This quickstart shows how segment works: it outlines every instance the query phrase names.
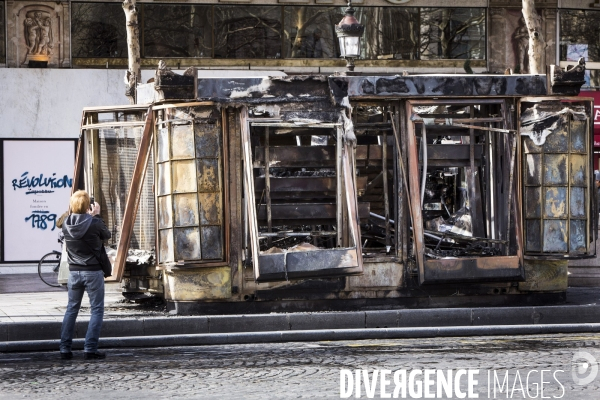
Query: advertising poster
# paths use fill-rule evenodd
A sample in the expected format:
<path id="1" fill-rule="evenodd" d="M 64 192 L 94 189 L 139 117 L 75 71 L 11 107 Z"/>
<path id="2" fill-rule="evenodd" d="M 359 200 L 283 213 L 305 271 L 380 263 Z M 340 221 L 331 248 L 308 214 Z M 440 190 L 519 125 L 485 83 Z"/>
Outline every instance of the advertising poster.
<path id="1" fill-rule="evenodd" d="M 57 241 L 59 230 L 56 226 L 57 219 L 67 210 L 71 191 L 75 152 L 74 142 L 70 140 L 5 140 L 3 146 L 3 220 L 4 262 L 14 262 L 39 260 L 45 253 L 61 248 Z"/>

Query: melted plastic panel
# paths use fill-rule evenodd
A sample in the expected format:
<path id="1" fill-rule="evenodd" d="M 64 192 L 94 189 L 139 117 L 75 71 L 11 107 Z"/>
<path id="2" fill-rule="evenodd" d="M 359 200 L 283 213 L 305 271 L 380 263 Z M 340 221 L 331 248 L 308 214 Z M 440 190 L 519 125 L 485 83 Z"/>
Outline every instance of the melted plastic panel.
<path id="1" fill-rule="evenodd" d="M 164 128 L 159 129 L 156 146 L 159 155 L 157 187 L 160 248 L 159 263 L 200 262 L 204 260 L 222 260 L 224 256 L 223 198 L 222 149 L 221 128 L 218 122 L 218 110 L 207 107 L 169 109 L 167 120 L 174 120 Z"/>
<path id="2" fill-rule="evenodd" d="M 110 115 L 115 122 L 115 127 L 98 129 L 99 160 L 97 159 L 101 194 L 96 194 L 96 201 L 101 204 L 103 218 L 112 234 L 111 243 L 118 243 L 123 222 L 123 216 L 127 197 L 140 144 L 143 127 L 128 126 L 124 127 L 118 126 L 118 121 L 125 121 L 142 120 L 142 115 L 132 114 L 111 113 Z M 140 196 L 140 201 L 133 229 L 130 247 L 133 249 L 150 250 L 155 247 L 154 196 L 152 190 L 152 186 L 154 179 L 154 171 L 151 154 L 149 165 L 146 171 L 146 176 Z"/>
<path id="3" fill-rule="evenodd" d="M 524 208 L 526 252 L 571 255 L 584 254 L 588 252 L 589 197 L 588 186 L 590 181 L 589 162 L 589 140 L 588 123 L 585 111 L 581 105 L 556 101 L 548 101 L 541 103 L 523 103 L 521 111 L 521 126 L 523 157 Z"/>

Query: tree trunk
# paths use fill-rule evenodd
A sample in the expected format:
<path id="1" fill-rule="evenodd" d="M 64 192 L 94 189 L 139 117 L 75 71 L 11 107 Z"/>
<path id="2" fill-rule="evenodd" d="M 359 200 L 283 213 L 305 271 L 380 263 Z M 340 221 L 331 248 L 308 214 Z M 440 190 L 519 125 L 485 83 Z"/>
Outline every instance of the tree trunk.
<path id="1" fill-rule="evenodd" d="M 542 34 L 541 25 L 541 18 L 535 9 L 535 0 L 522 0 L 522 11 L 529 34 L 529 48 L 528 52 L 529 62 L 529 73 L 534 74 L 542 74 L 546 72 L 543 64 L 543 58 L 545 50 L 545 42 Z"/>
<path id="2" fill-rule="evenodd" d="M 141 77 L 140 56 L 139 28 L 138 21 L 138 10 L 136 6 L 136 0 L 123 0 L 122 7 L 125 13 L 126 19 L 127 44 L 128 50 L 128 70 L 125 77 L 126 87 L 126 95 L 130 100 L 131 104 L 135 104 L 135 88 Z"/>

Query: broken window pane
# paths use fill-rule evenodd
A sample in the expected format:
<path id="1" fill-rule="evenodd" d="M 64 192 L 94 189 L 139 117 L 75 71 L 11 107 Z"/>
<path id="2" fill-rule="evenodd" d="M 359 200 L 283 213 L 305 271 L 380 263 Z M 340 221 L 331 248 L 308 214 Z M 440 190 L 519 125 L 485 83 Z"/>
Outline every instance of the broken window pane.
<path id="1" fill-rule="evenodd" d="M 557 153 L 555 152 L 565 153 L 569 151 L 568 128 L 568 124 L 564 118 L 557 118 L 556 121 L 556 127 L 553 126 L 547 129 L 552 133 L 547 136 L 543 146 L 545 152 L 550 152 Z"/>
<path id="2" fill-rule="evenodd" d="M 572 187 L 570 194 L 571 197 L 570 202 L 570 212 L 572 218 L 585 218 L 586 200 L 585 194 L 587 189 L 578 187 Z"/>
<path id="3" fill-rule="evenodd" d="M 198 192 L 212 192 L 220 190 L 219 163 L 219 159 L 197 159 L 197 170 Z"/>
<path id="4" fill-rule="evenodd" d="M 157 162 L 169 161 L 169 135 L 168 128 L 162 128 L 158 130 L 157 141 L 157 145 L 158 149 L 157 153 Z"/>
<path id="5" fill-rule="evenodd" d="M 222 241 L 222 237 L 223 237 L 220 226 L 204 226 L 201 228 L 202 232 L 202 251 L 204 259 L 218 259 L 223 258 Z"/>
<path id="6" fill-rule="evenodd" d="M 175 247 L 175 260 L 196 260 L 201 259 L 200 240 L 199 230 L 196 226 L 195 228 L 177 228 L 173 229 Z"/>
<path id="7" fill-rule="evenodd" d="M 173 247 L 173 229 L 168 229 L 166 230 L 159 230 L 159 262 L 162 263 L 167 262 L 171 262 L 174 260 Z"/>
<path id="8" fill-rule="evenodd" d="M 125 15 L 120 3 L 72 3 L 71 12 L 71 26 L 72 56 L 81 58 L 90 57 L 104 57 L 127 58 L 126 28 Z"/>
<path id="9" fill-rule="evenodd" d="M 560 252 L 562 253 L 567 252 L 567 220 L 543 220 L 544 229 L 543 236 L 544 239 L 543 252 Z"/>
<path id="10" fill-rule="evenodd" d="M 342 8 L 338 7 L 322 7 L 290 6 L 284 8 L 284 45 L 285 47 L 284 56 L 288 58 L 337 58 L 339 53 L 334 26 L 343 18 L 344 13 Z"/>
<path id="11" fill-rule="evenodd" d="M 157 164 L 158 176 L 158 186 L 157 195 L 165 195 L 170 194 L 171 190 L 171 178 L 170 173 L 171 169 L 169 163 L 161 163 Z"/>
<path id="12" fill-rule="evenodd" d="M 167 5 L 143 4 L 143 55 L 147 57 L 212 57 L 212 7 L 199 5 Z"/>
<path id="13" fill-rule="evenodd" d="M 587 155 L 570 155 L 570 180 L 572 185 L 585 186 L 587 183 L 587 176 L 586 169 L 588 160 Z"/>
<path id="14" fill-rule="evenodd" d="M 525 187 L 525 218 L 541 218 L 541 188 L 537 187 Z"/>
<path id="15" fill-rule="evenodd" d="M 282 50 L 281 45 L 282 39 L 281 6 L 263 6 L 259 7 L 253 6 L 214 6 L 215 41 L 214 58 L 235 58 L 239 59 L 248 58 L 280 58 Z"/>
<path id="16" fill-rule="evenodd" d="M 485 59 L 485 9 L 481 8 L 421 8 L 420 35 L 420 41 L 421 59 Z"/>
<path id="17" fill-rule="evenodd" d="M 220 133 L 217 125 L 213 124 L 196 124 L 194 127 L 195 135 L 196 157 L 201 158 L 217 158 L 220 153 Z"/>
<path id="18" fill-rule="evenodd" d="M 551 187 L 545 189 L 545 209 L 544 218 L 565 218 L 567 210 L 567 187 Z"/>
<path id="19" fill-rule="evenodd" d="M 220 225 L 222 222 L 222 203 L 220 193 L 198 193 L 199 198 L 201 206 L 200 215 L 200 221 L 202 225 L 207 225 L 211 224 Z"/>
<path id="20" fill-rule="evenodd" d="M 194 142 L 193 125 L 173 125 L 172 128 L 172 159 L 194 158 Z"/>
<path id="21" fill-rule="evenodd" d="M 587 148 L 586 137 L 587 121 L 583 120 L 571 120 L 571 151 L 577 153 L 587 153 Z"/>
<path id="22" fill-rule="evenodd" d="M 585 220 L 570 220 L 570 239 L 569 243 L 570 251 L 573 252 L 585 253 L 587 251 L 586 242 L 587 235 L 586 234 L 586 225 Z"/>
<path id="23" fill-rule="evenodd" d="M 525 161 L 524 165 L 525 171 L 525 185 L 541 185 L 541 170 L 542 162 L 541 164 L 542 154 L 524 154 Z"/>
<path id="24" fill-rule="evenodd" d="M 545 161 L 544 168 L 544 183 L 547 185 L 567 185 L 567 156 L 563 154 L 546 154 L 544 160 Z"/>
<path id="25" fill-rule="evenodd" d="M 167 196 L 163 197 L 158 197 L 158 217 L 159 229 L 172 227 L 172 200 L 171 196 Z"/>
<path id="26" fill-rule="evenodd" d="M 540 220 L 526 220 L 526 251 L 531 252 L 541 252 L 541 239 L 540 224 Z"/>
<path id="27" fill-rule="evenodd" d="M 189 194 L 173 195 L 174 209 L 174 225 L 178 227 L 181 226 L 194 226 L 198 225 L 199 218 L 198 217 L 198 203 L 197 194 L 193 193 Z"/>
<path id="28" fill-rule="evenodd" d="M 197 189 L 195 176 L 196 172 L 194 160 L 186 160 L 184 161 L 176 161 L 172 162 L 172 170 L 173 178 L 172 185 L 173 193 L 191 192 L 195 192 Z"/>

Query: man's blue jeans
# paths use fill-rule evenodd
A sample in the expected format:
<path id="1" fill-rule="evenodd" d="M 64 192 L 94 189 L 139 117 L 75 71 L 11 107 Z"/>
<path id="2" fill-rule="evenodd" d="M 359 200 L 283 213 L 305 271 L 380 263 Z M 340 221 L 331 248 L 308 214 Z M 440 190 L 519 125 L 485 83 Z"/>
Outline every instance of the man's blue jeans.
<path id="1" fill-rule="evenodd" d="M 89 298 L 91 309 L 91 316 L 89 322 L 85 340 L 84 351 L 90 353 L 96 352 L 98 348 L 98 344 L 104 313 L 104 296 L 105 296 L 103 271 L 71 271 L 68 280 L 68 303 L 62 325 L 61 336 L 60 351 L 64 353 L 70 352 L 71 350 L 75 327 L 75 323 L 81 304 L 84 292 L 87 291 Z"/>

